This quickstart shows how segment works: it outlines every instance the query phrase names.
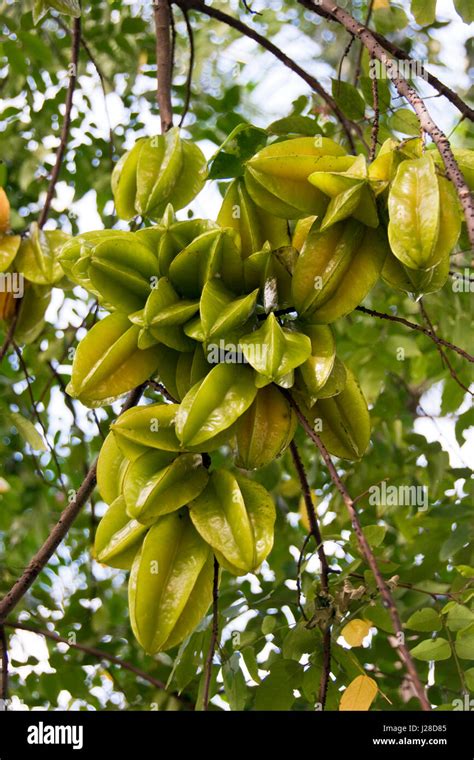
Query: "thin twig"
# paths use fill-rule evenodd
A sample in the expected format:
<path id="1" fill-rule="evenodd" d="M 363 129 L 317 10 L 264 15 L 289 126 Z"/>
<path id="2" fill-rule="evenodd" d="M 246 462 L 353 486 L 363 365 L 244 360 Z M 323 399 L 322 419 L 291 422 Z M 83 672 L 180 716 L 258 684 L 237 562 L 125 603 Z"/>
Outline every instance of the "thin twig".
<path id="1" fill-rule="evenodd" d="M 464 176 L 460 169 L 452 151 L 450 143 L 446 135 L 434 121 L 423 100 L 416 91 L 400 73 L 398 63 L 388 56 L 386 51 L 369 29 L 362 25 L 352 16 L 332 0 L 312 0 L 311 9 L 319 15 L 328 14 L 348 31 L 359 38 L 369 53 L 376 58 L 385 66 L 387 74 L 400 95 L 404 97 L 413 108 L 424 132 L 431 136 L 439 152 L 445 167 L 447 177 L 452 181 L 463 209 L 471 248 L 474 250 L 474 200 Z"/>
<path id="2" fill-rule="evenodd" d="M 44 205 L 38 220 L 38 225 L 41 230 L 47 220 L 56 185 L 58 180 L 64 154 L 68 138 L 70 125 L 74 91 L 77 79 L 77 71 L 79 55 L 81 31 L 81 22 L 80 17 L 74 19 L 73 23 L 72 42 L 71 61 L 69 75 L 69 81 L 67 91 L 64 117 L 58 149 L 56 153 L 56 160 L 51 175 L 50 183 L 48 188 Z"/>
<path id="3" fill-rule="evenodd" d="M 235 18 L 213 7 L 207 5 L 200 0 L 173 0 L 181 9 L 194 10 L 201 12 L 235 29 L 245 36 L 255 41 L 262 47 L 270 52 L 288 68 L 298 75 L 304 81 L 321 97 L 340 122 L 343 128 L 352 151 L 356 151 L 352 130 L 354 129 L 362 143 L 366 146 L 363 130 L 356 124 L 348 119 L 332 97 L 313 76 L 303 69 L 291 58 L 284 53 L 272 42 L 252 28 Z"/>
<path id="4" fill-rule="evenodd" d="M 172 64 L 171 41 L 170 29 L 171 25 L 171 17 L 170 4 L 169 0 L 153 0 L 155 29 L 156 31 L 156 58 L 157 80 L 157 102 L 160 116 L 162 133 L 166 133 L 173 125 L 173 119 L 171 95 L 171 74 Z"/>
<path id="5" fill-rule="evenodd" d="M 398 642 L 397 646 L 411 680 L 421 706 L 424 711 L 430 711 L 431 707 L 417 672 L 412 656 L 405 643 L 403 628 L 394 599 L 381 573 L 372 550 L 363 531 L 355 505 L 340 477 L 325 446 L 310 424 L 289 392 L 284 391 L 284 395 L 294 409 L 303 428 L 310 438 L 317 445 L 334 485 L 340 494 L 349 514 L 360 549 L 375 578 L 383 602 L 389 612 Z"/>
<path id="6" fill-rule="evenodd" d="M 323 541 L 306 474 L 303 463 L 296 445 L 293 440 L 290 444 L 290 449 L 295 467 L 301 484 L 308 518 L 312 535 L 316 543 L 318 556 L 321 567 L 321 571 L 320 575 L 322 592 L 325 596 L 329 596 L 329 567 L 324 549 Z M 323 660 L 319 693 L 319 703 L 323 711 L 326 703 L 328 685 L 330 676 L 331 654 L 331 632 L 329 624 L 323 631 Z"/>
<path id="7" fill-rule="evenodd" d="M 96 484 L 96 461 L 90 468 L 86 476 L 78 490 L 75 497 L 62 512 L 60 517 L 41 547 L 31 560 L 20 577 L 0 602 L 0 625 L 21 600 L 48 562 L 66 535 L 82 508 L 88 500 L 92 493 Z M 122 409 L 122 413 L 137 404 L 142 394 L 144 386 L 140 386 L 129 393 Z"/>
<path id="8" fill-rule="evenodd" d="M 181 128 L 189 109 L 191 97 L 192 81 L 194 65 L 195 54 L 194 35 L 192 27 L 190 22 L 188 13 L 186 9 L 182 9 L 183 14 L 186 26 L 189 44 L 189 59 L 188 72 L 185 87 L 185 96 L 181 118 L 179 124 Z"/>
<path id="9" fill-rule="evenodd" d="M 151 388 L 157 392 L 169 401 L 174 404 L 178 404 L 179 403 L 167 390 L 163 384 L 156 381 L 152 379 L 147 381 L 147 386 Z"/>
<path id="10" fill-rule="evenodd" d="M 355 71 L 354 76 L 354 86 L 357 86 L 359 79 L 362 67 L 362 60 L 364 47 L 361 43 L 359 50 Z M 370 0 L 366 18 L 365 22 L 365 26 L 368 27 L 370 23 L 374 7 L 374 0 Z"/>
<path id="11" fill-rule="evenodd" d="M 373 101 L 374 117 L 371 135 L 371 145 L 369 155 L 369 161 L 371 162 L 375 159 L 378 141 L 380 113 L 378 80 L 375 68 L 372 72 L 372 89 Z M 371 57 L 371 64 L 374 59 Z"/>
<path id="12" fill-rule="evenodd" d="M 454 381 L 466 392 L 473 396 L 474 394 L 459 378 L 455 370 L 439 342 L 436 342 L 435 345 L 441 359 L 442 365 L 446 367 Z M 421 313 L 426 324 L 431 333 L 435 336 L 435 331 L 432 323 L 421 299 L 419 303 Z"/>
<path id="13" fill-rule="evenodd" d="M 73 642 L 66 638 L 46 629 L 40 629 L 34 626 L 16 621 L 6 621 L 3 625 L 16 630 L 21 630 L 31 632 L 44 637 L 58 644 L 65 644 L 72 648 L 98 658 L 100 660 L 105 660 L 133 673 L 144 680 L 148 682 L 156 688 L 166 691 L 166 686 L 163 682 L 147 673 L 131 663 L 103 650 L 90 646 Z M 188 700 L 184 697 L 178 694 L 169 694 L 182 702 L 189 704 Z"/>
<path id="14" fill-rule="evenodd" d="M 312 533 L 310 531 L 305 537 L 303 544 L 301 548 L 297 564 L 297 576 L 296 580 L 297 590 L 297 604 L 299 608 L 303 618 L 308 622 L 308 618 L 301 602 L 302 591 L 301 584 L 301 580 L 302 566 L 304 555 L 307 545 L 312 537 Z"/>
<path id="15" fill-rule="evenodd" d="M 416 61 L 404 50 L 378 32 L 372 31 L 373 36 L 382 47 L 397 58 L 408 62 L 413 65 L 413 71 L 417 73 L 429 83 L 432 87 L 438 91 L 438 95 L 433 97 L 441 95 L 445 97 L 467 118 L 474 122 L 474 109 L 464 102 L 460 96 L 454 91 L 432 74 L 426 70 L 420 61 Z M 317 10 L 312 0 L 298 0 L 301 5 L 325 18 L 330 21 L 334 20 L 331 14 L 321 8 Z"/>
<path id="16" fill-rule="evenodd" d="M 429 330 L 416 323 L 410 321 L 404 318 L 367 308 L 359 305 L 356 310 L 362 313 L 375 317 L 402 324 L 412 329 L 424 334 L 434 342 L 454 351 L 467 360 L 472 363 L 474 363 L 474 356 L 470 355 L 467 351 L 450 342 L 445 340 Z"/>
<path id="17" fill-rule="evenodd" d="M 211 676 L 212 674 L 212 665 L 215 652 L 218 641 L 219 632 L 218 617 L 218 597 L 219 575 L 219 563 L 214 556 L 213 596 L 212 613 L 212 626 L 210 644 L 206 659 L 204 671 L 203 710 L 207 712 L 209 704 Z"/>

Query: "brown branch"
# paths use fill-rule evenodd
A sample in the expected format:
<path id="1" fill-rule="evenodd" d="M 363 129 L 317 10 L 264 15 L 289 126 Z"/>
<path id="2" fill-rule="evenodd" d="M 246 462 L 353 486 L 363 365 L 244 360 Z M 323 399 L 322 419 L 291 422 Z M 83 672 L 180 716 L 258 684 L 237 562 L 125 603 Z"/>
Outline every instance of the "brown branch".
<path id="1" fill-rule="evenodd" d="M 376 39 L 384 48 L 398 59 L 407 61 L 416 65 L 412 69 L 418 72 L 428 83 L 442 95 L 448 99 L 464 116 L 474 122 L 474 109 L 464 102 L 460 96 L 436 77 L 425 69 L 419 60 L 415 62 L 413 58 L 405 51 L 379 33 L 371 32 Z"/>
<path id="2" fill-rule="evenodd" d="M 38 225 L 41 230 L 47 220 L 56 185 L 59 175 L 66 146 L 68 139 L 71 117 L 73 98 L 77 77 L 77 68 L 78 64 L 81 32 L 81 24 L 80 17 L 74 19 L 73 24 L 72 40 L 71 61 L 69 75 L 69 80 L 66 98 L 64 118 L 61 133 L 59 146 L 56 155 L 56 160 L 51 175 L 50 183 L 48 188 L 44 205 L 38 220 Z"/>
<path id="3" fill-rule="evenodd" d="M 419 61 L 415 61 L 408 53 L 391 41 L 385 38 L 382 34 L 372 31 L 373 36 L 384 48 L 398 59 L 408 61 L 414 64 L 414 71 L 416 71 L 440 94 L 447 98 L 464 116 L 474 122 L 474 109 L 464 102 L 460 96 L 436 77 L 426 70 Z M 312 0 L 297 0 L 301 5 L 323 17 L 331 21 L 335 20 L 331 14 L 320 7 L 317 9 Z"/>
<path id="4" fill-rule="evenodd" d="M 447 368 L 454 381 L 466 392 L 473 396 L 474 394 L 459 378 L 455 370 L 439 342 L 436 342 L 435 344 L 443 366 Z M 419 303 L 421 313 L 426 324 L 431 333 L 435 336 L 435 331 L 432 323 L 427 313 L 422 300 Z"/>
<path id="5" fill-rule="evenodd" d="M 188 72 L 185 87 L 185 96 L 181 118 L 179 124 L 181 128 L 189 109 L 191 97 L 192 82 L 195 54 L 194 35 L 187 10 L 183 9 L 182 10 L 186 26 L 189 44 L 189 61 Z"/>
<path id="6" fill-rule="evenodd" d="M 389 57 L 385 49 L 377 40 L 370 30 L 365 27 L 332 0 L 312 0 L 311 4 L 312 10 L 320 15 L 328 14 L 348 31 L 359 38 L 370 54 L 384 64 L 389 77 L 400 95 L 406 98 L 413 108 L 419 120 L 421 127 L 426 134 L 430 135 L 437 147 L 443 161 L 447 176 L 455 186 L 465 217 L 471 247 L 474 251 L 474 200 L 467 183 L 456 161 L 448 138 L 433 120 L 423 100 L 405 78 L 400 75 L 398 69 L 396 61 Z"/>
<path id="7" fill-rule="evenodd" d="M 165 398 L 170 402 L 174 404 L 178 404 L 179 403 L 167 390 L 163 384 L 156 381 L 152 379 L 147 381 L 147 386 L 151 388 L 157 392 Z"/>
<path id="8" fill-rule="evenodd" d="M 301 580 L 302 564 L 305 551 L 308 543 L 312 536 L 310 531 L 305 537 L 299 556 L 297 564 L 297 576 L 296 580 L 297 590 L 297 604 L 303 618 L 308 622 L 308 618 L 301 602 L 302 591 L 301 586 Z"/>
<path id="9" fill-rule="evenodd" d="M 157 102 L 160 116 L 162 133 L 166 133 L 173 125 L 173 118 L 171 96 L 172 59 L 171 48 L 171 13 L 169 0 L 153 0 L 154 18 L 156 34 L 156 57 L 157 79 Z"/>
<path id="10" fill-rule="evenodd" d="M 389 612 L 394 630 L 397 636 L 399 650 L 421 706 L 424 711 L 430 711 L 431 707 L 419 677 L 410 652 L 404 642 L 404 635 L 403 628 L 394 599 L 381 573 L 372 550 L 363 531 L 355 505 L 340 477 L 325 446 L 319 437 L 314 431 L 290 393 L 286 391 L 284 394 L 294 409 L 302 426 L 307 434 L 318 448 L 334 484 L 340 494 L 349 514 L 354 531 L 361 551 L 374 576 L 384 604 Z"/>
<path id="11" fill-rule="evenodd" d="M 107 104 L 107 91 L 106 84 L 113 88 L 113 80 L 106 76 L 106 75 L 97 61 L 97 59 L 90 46 L 82 34 L 80 36 L 80 43 L 90 61 L 94 67 L 99 78 L 100 83 L 104 98 L 104 109 L 107 117 L 110 145 L 110 157 L 112 161 L 113 158 L 115 147 L 114 135 L 111 124 L 110 116 Z M 67 33 L 71 32 L 69 29 L 62 21 L 60 15 L 56 19 L 57 24 Z"/>
<path id="12" fill-rule="evenodd" d="M 288 68 L 298 75 L 304 81 L 323 99 L 336 116 L 343 128 L 352 151 L 355 152 L 355 145 L 352 130 L 355 130 L 360 140 L 366 145 L 362 128 L 347 118 L 330 94 L 325 90 L 319 82 L 282 51 L 272 42 L 252 28 L 235 18 L 213 7 L 207 5 L 201 0 L 172 0 L 183 10 L 195 10 L 203 13 L 235 29 L 245 36 L 255 41 L 262 47 L 270 52 Z"/>
<path id="13" fill-rule="evenodd" d="M 204 712 L 208 710 L 210 693 L 210 687 L 212 671 L 212 666 L 214 655 L 218 641 L 219 630 L 218 623 L 218 596 L 219 574 L 219 563 L 214 556 L 213 598 L 212 613 L 212 623 L 211 638 L 205 664 L 204 673 L 203 708 Z"/>
<path id="14" fill-rule="evenodd" d="M 66 638 L 46 629 L 42 629 L 17 621 L 7 621 L 3 624 L 9 628 L 31 632 L 44 637 L 58 644 L 63 643 L 72 648 L 98 658 L 100 660 L 105 660 L 133 673 L 158 689 L 166 691 L 166 686 L 163 682 L 147 673 L 131 663 L 103 650 L 87 645 L 75 643 Z M 177 694 L 169 694 L 184 703 L 189 703 L 187 699 Z"/>
<path id="15" fill-rule="evenodd" d="M 429 330 L 416 323 L 410 321 L 404 318 L 367 308 L 359 305 L 356 310 L 362 313 L 375 317 L 402 324 L 412 329 L 422 333 L 428 337 L 435 343 L 446 347 L 454 351 L 467 360 L 472 363 L 474 362 L 474 356 L 470 355 L 467 351 L 450 342 L 445 340 Z"/>
<path id="16" fill-rule="evenodd" d="M 369 155 L 369 161 L 371 162 L 375 159 L 377 147 L 379 130 L 380 111 L 379 104 L 379 97 L 378 78 L 374 69 L 372 79 L 372 89 L 373 101 L 374 117 L 371 135 L 371 145 Z M 371 64 L 374 59 L 371 57 Z"/>
<path id="17" fill-rule="evenodd" d="M 31 560 L 20 577 L 6 595 L 0 602 L 0 625 L 21 600 L 53 555 L 57 548 L 64 538 L 81 510 L 91 495 L 96 484 L 96 461 L 90 468 L 84 480 L 78 490 L 74 499 L 63 511 L 58 521 L 41 547 Z M 129 393 L 122 409 L 122 413 L 137 404 L 143 391 L 143 386 L 140 386 Z"/>
<path id="18" fill-rule="evenodd" d="M 328 579 L 330 570 L 324 548 L 323 541 L 306 474 L 303 463 L 296 445 L 293 440 L 290 444 L 290 449 L 293 460 L 302 488 L 308 518 L 310 525 L 310 532 L 316 542 L 317 552 L 321 567 L 321 589 L 324 596 L 329 596 L 329 584 Z M 323 631 L 323 660 L 319 693 L 319 702 L 323 711 L 326 703 L 328 685 L 330 676 L 331 656 L 331 632 L 329 624 Z"/>
<path id="19" fill-rule="evenodd" d="M 362 67 L 362 60 L 364 47 L 361 43 L 359 50 L 355 71 L 354 78 L 354 86 L 357 86 L 359 79 Z M 370 0 L 366 17 L 365 24 L 368 28 L 372 17 L 374 6 L 374 0 Z"/>

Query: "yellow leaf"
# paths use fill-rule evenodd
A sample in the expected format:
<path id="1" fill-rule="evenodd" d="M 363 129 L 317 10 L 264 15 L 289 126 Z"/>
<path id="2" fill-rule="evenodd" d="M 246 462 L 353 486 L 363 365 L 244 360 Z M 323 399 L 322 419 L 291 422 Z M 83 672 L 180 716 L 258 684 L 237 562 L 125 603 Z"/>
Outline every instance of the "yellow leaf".
<path id="1" fill-rule="evenodd" d="M 361 646 L 364 639 L 368 634 L 372 625 L 371 621 L 359 619 L 352 619 L 343 629 L 341 633 L 347 643 L 352 647 Z"/>
<path id="2" fill-rule="evenodd" d="M 343 693 L 340 702 L 339 711 L 368 711 L 378 692 L 378 686 L 374 680 L 367 676 L 361 675 L 354 679 Z"/>
<path id="3" fill-rule="evenodd" d="M 374 10 L 380 9 L 383 8 L 389 8 L 390 6 L 390 1 L 388 0 L 374 0 L 374 4 L 373 6 Z"/>

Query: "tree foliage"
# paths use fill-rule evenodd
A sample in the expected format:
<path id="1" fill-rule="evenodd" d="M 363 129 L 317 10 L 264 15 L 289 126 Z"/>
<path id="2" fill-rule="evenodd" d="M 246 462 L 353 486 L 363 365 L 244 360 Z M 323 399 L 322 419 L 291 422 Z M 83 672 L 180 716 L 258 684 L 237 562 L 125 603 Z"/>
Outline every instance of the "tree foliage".
<path id="1" fill-rule="evenodd" d="M 339 359 L 356 375 L 370 408 L 371 444 L 362 459 L 336 459 L 335 480 L 301 423 L 294 437 L 309 491 L 291 449 L 250 476 L 270 493 L 277 510 L 273 549 L 259 572 L 238 577 L 222 572 L 217 616 L 211 607 L 192 634 L 171 650 L 148 656 L 131 634 L 125 572 L 99 564 L 92 551 L 97 525 L 106 508 L 96 490 L 80 511 L 54 555 L 4 623 L 9 655 L 9 694 L 12 706 L 79 709 L 191 710 L 313 710 L 321 707 L 321 685 L 330 630 L 331 657 L 325 709 L 419 710 L 421 705 L 409 673 L 400 667 L 399 645 L 408 647 L 433 709 L 451 710 L 474 685 L 474 572 L 473 535 L 474 481 L 468 461 L 468 434 L 474 423 L 471 392 L 473 352 L 472 251 L 464 222 L 444 287 L 418 300 L 379 280 L 359 309 L 332 323 Z M 24 237 L 42 212 L 57 155 L 71 74 L 78 74 L 65 148 L 44 233 L 76 234 L 101 226 L 87 219 L 93 212 L 106 230 L 137 230 L 151 225 L 151 219 L 119 220 L 115 207 L 110 176 L 120 157 L 139 139 L 161 132 L 156 100 L 155 29 L 151 4 L 95 0 L 82 3 L 78 72 L 70 70 L 72 30 L 80 9 L 75 1 L 29 3 L 4 3 L 0 12 L 2 84 L 0 181 L 11 205 L 11 233 Z M 200 2 L 173 2 L 174 30 L 172 105 L 176 124 L 183 117 L 183 135 L 207 153 L 210 178 L 199 200 L 177 218 L 215 217 L 231 181 L 242 176 L 244 164 L 270 140 L 298 137 L 327 138 L 368 159 L 372 142 L 407 141 L 420 135 L 419 117 L 380 70 L 374 88 L 369 51 L 342 27 L 313 12 L 311 3 L 255 2 L 255 15 L 242 3 L 212 2 L 212 8 L 228 14 L 283 50 L 326 89 L 327 99 L 241 30 L 207 15 Z M 91 410 L 66 392 L 76 347 L 104 312 L 95 297 L 59 271 L 44 320 L 34 315 L 34 334 L 9 336 L 10 321 L 1 322 L 5 351 L 1 364 L 0 593 L 8 593 L 77 493 L 120 409 L 120 402 Z M 471 2 L 456 0 L 457 19 L 445 17 L 443 2 L 361 2 L 345 3 L 346 10 L 426 67 L 442 67 L 438 31 L 473 20 Z M 451 139 L 461 170 L 472 188 L 474 167 L 465 149 L 472 147 L 473 121 L 450 105 Z M 402 625 L 401 640 L 345 504 L 344 489 L 355 504 L 365 537 L 396 606 Z M 316 544 L 308 499 L 314 503 L 329 568 L 326 590 Z M 436 94 L 418 75 L 409 76 L 428 107 Z M 273 82 L 285 82 L 273 114 L 266 109 Z M 230 468 L 229 450 L 224 447 L 212 453 L 214 466 Z M 157 383 L 143 389 L 143 399 L 154 402 L 166 399 Z M 465 37 L 465 70 L 472 72 L 473 38 Z M 474 107 L 472 92 L 456 90 L 467 110 Z M 49 638 L 33 637 L 20 626 L 53 634 Z"/>

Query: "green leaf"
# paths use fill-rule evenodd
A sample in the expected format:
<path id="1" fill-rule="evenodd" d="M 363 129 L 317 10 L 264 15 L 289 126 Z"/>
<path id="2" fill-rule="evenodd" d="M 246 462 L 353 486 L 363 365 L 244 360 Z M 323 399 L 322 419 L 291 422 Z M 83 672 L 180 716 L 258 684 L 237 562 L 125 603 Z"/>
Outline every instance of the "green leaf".
<path id="1" fill-rule="evenodd" d="M 209 179 L 221 179 L 242 176 L 244 172 L 244 164 L 249 159 L 263 147 L 265 146 L 268 136 L 266 131 L 246 123 L 238 125 L 229 135 L 219 148 L 210 161 Z"/>
<path id="2" fill-rule="evenodd" d="M 449 609 L 447 617 L 447 626 L 452 631 L 459 631 L 466 628 L 470 625 L 474 623 L 474 613 L 466 606 L 460 604 L 456 604 L 451 608 Z"/>
<path id="3" fill-rule="evenodd" d="M 229 659 L 224 664 L 222 668 L 223 681 L 226 696 L 232 711 L 242 711 L 245 706 L 247 695 L 247 688 L 244 676 L 240 668 L 240 653 L 234 652 Z"/>
<path id="4" fill-rule="evenodd" d="M 267 133 L 275 135 L 288 135 L 293 134 L 300 135 L 313 136 L 317 134 L 321 134 L 321 130 L 316 119 L 310 117 L 298 115 L 294 115 L 277 120 L 271 123 L 267 128 Z"/>
<path id="5" fill-rule="evenodd" d="M 358 120 L 363 118 L 365 114 L 365 102 L 359 91 L 351 84 L 342 80 L 332 79 L 332 94 L 337 104 L 347 117 L 350 119 Z"/>
<path id="6" fill-rule="evenodd" d="M 386 527 L 379 525 L 370 525 L 363 528 L 363 532 L 367 540 L 372 548 L 380 546 L 383 542 L 386 534 Z"/>
<path id="7" fill-rule="evenodd" d="M 469 668 L 471 669 L 466 670 L 464 674 L 467 687 L 468 687 L 469 691 L 474 692 L 474 668 Z"/>
<path id="8" fill-rule="evenodd" d="M 21 436 L 31 447 L 34 451 L 47 451 L 48 449 L 47 445 L 42 436 L 37 430 L 32 422 L 18 413 L 7 411 L 9 412 L 3 412 L 5 418 L 10 424 L 15 426 L 18 432 Z"/>
<path id="9" fill-rule="evenodd" d="M 439 555 L 441 561 L 445 561 L 453 557 L 463 546 L 469 542 L 469 529 L 464 525 L 460 525 L 455 531 L 451 533 L 447 540 L 442 544 Z"/>
<path id="10" fill-rule="evenodd" d="M 291 709 L 295 699 L 293 692 L 300 684 L 303 673 L 303 669 L 300 664 L 292 660 L 278 660 L 271 666 L 269 675 L 266 677 L 257 691 L 254 708 L 256 710 L 287 711 Z"/>
<path id="11" fill-rule="evenodd" d="M 420 125 L 416 114 L 411 110 L 402 108 L 395 111 L 388 121 L 388 125 L 391 130 L 410 136 L 418 136 L 420 132 Z"/>
<path id="12" fill-rule="evenodd" d="M 320 635 L 318 631 L 314 629 L 307 629 L 304 622 L 298 624 L 291 629 L 284 639 L 282 649 L 284 659 L 299 661 L 304 654 L 311 654 L 320 649 Z"/>
<path id="13" fill-rule="evenodd" d="M 275 616 L 270 615 L 266 615 L 263 620 L 261 628 L 262 634 L 266 635 L 272 633 L 276 625 L 276 620 Z"/>
<path id="14" fill-rule="evenodd" d="M 414 16 L 417 23 L 421 26 L 426 26 L 431 24 L 435 21 L 436 15 L 436 4 L 437 0 L 412 0 L 411 5 L 411 11 Z"/>
<path id="15" fill-rule="evenodd" d="M 461 17 L 466 24 L 474 22 L 474 6 L 471 0 L 454 0 L 454 5 L 457 12 Z"/>
<path id="16" fill-rule="evenodd" d="M 406 627 L 415 630 L 425 632 L 439 631 L 442 627 L 442 621 L 440 616 L 432 607 L 428 607 L 418 610 L 412 614 L 406 623 Z"/>
<path id="17" fill-rule="evenodd" d="M 457 634 L 455 645 L 457 655 L 462 659 L 474 660 L 474 624 L 471 624 L 469 627 L 462 630 Z"/>
<path id="18" fill-rule="evenodd" d="M 448 659 L 451 657 L 451 649 L 448 641 L 442 638 L 437 638 L 435 639 L 428 639 L 423 641 L 411 650 L 411 653 L 416 659 L 424 661 L 436 661 Z"/>

